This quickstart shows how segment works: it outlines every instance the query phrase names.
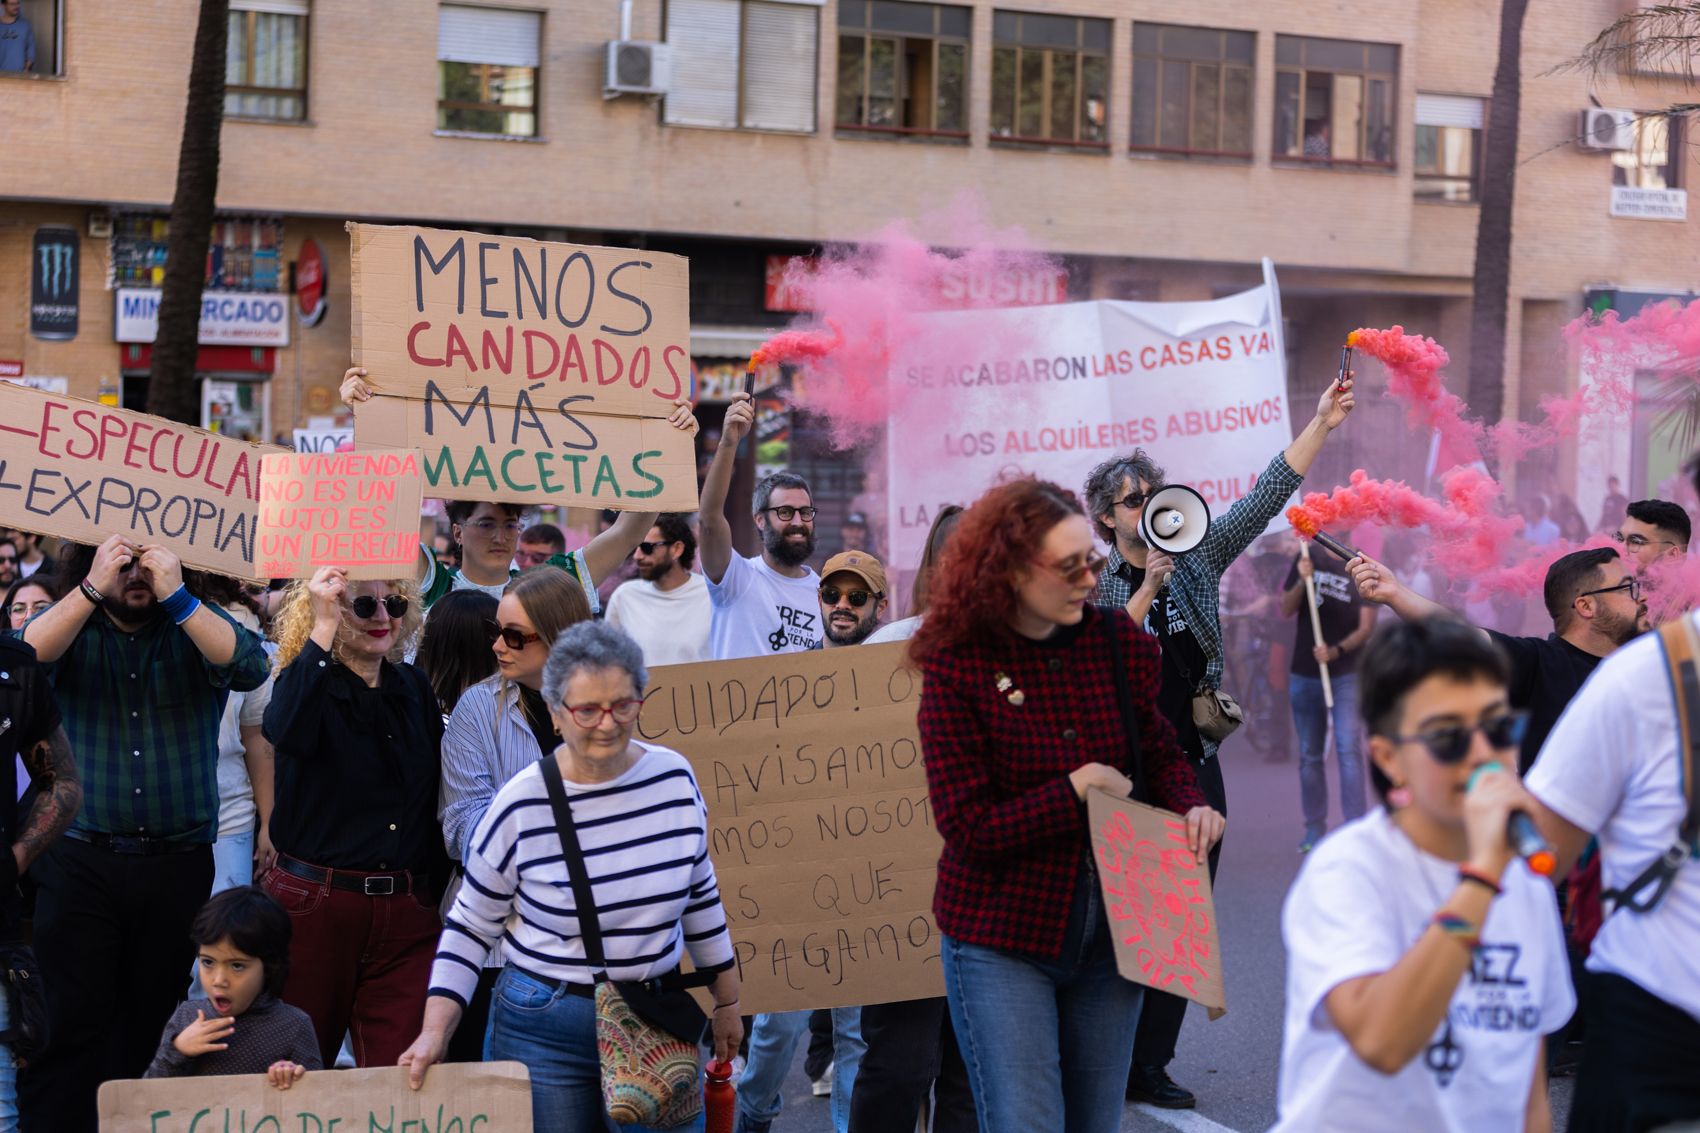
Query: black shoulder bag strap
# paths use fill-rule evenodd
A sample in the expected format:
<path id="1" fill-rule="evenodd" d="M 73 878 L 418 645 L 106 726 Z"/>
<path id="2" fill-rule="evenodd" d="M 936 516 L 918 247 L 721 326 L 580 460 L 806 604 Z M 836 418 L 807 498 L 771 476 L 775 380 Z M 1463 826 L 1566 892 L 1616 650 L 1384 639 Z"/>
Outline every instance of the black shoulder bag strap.
<path id="1" fill-rule="evenodd" d="M 1687 812 L 1671 846 L 1635 878 L 1620 889 L 1602 891 L 1602 901 L 1613 902 L 1613 911 L 1622 908 L 1641 915 L 1651 911 L 1662 901 L 1678 872 L 1693 852 L 1700 829 L 1700 793 L 1696 792 L 1695 775 L 1700 765 L 1700 671 L 1696 671 L 1699 653 L 1691 618 L 1686 615 L 1661 627 L 1659 633 L 1676 710 L 1678 738 L 1678 772 L 1687 803 Z"/>
<path id="2" fill-rule="evenodd" d="M 1150 804 L 1142 754 L 1140 733 L 1133 705 L 1129 673 L 1118 624 L 1117 611 L 1111 610 L 1104 619 L 1112 660 L 1112 674 L 1127 746 L 1133 784 L 1132 799 Z"/>
<path id="3" fill-rule="evenodd" d="M 557 761 L 552 754 L 545 754 L 540 761 L 540 770 L 546 786 L 570 879 L 580 931 L 584 940 L 587 957 L 596 970 L 594 974 L 597 983 L 607 979 L 606 962 L 598 916 L 587 868 Z"/>

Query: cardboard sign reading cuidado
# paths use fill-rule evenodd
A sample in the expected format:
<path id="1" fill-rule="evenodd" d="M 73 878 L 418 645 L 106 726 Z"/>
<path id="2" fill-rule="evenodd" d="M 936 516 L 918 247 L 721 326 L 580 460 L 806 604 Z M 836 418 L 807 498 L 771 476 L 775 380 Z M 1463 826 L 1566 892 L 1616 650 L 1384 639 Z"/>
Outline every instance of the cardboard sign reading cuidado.
<path id="1" fill-rule="evenodd" d="M 757 1013 L 899 1001 L 943 995 L 939 958 L 940 936 L 930 911 L 941 839 L 933 822 L 916 725 L 921 677 L 901 664 L 905 645 L 894 643 L 655 669 L 637 729 L 644 740 L 676 749 L 690 759 L 709 812 L 713 859 L 738 961 L 743 1011 Z"/>
<path id="2" fill-rule="evenodd" d="M 311 1071 L 287 1090 L 274 1089 L 263 1074 L 107 1081 L 98 1094 L 99 1128 L 104 1133 L 188 1133 L 192 1130 L 270 1133 L 398 1133 L 402 1130 L 436 1133 L 529 1133 L 533 1128 L 529 1073 L 522 1063 L 506 1061 L 432 1066 L 418 1092 L 409 1088 L 406 1069 L 398 1067 L 360 1070 Z"/>
<path id="3" fill-rule="evenodd" d="M 316 568 L 327 565 L 345 567 L 349 579 L 389 579 L 410 575 L 419 556 L 419 522 L 422 488 L 418 453 L 366 450 L 316 454 L 285 452 L 265 456 L 262 461 L 257 560 L 261 575 L 272 578 L 311 578 Z"/>
<path id="4" fill-rule="evenodd" d="M 1119 974 L 1126 979 L 1201 1003 L 1217 1018 L 1226 1008 L 1219 939 L 1208 868 L 1188 849 L 1185 819 L 1170 812 L 1094 790 L 1088 793 L 1088 818 L 1101 887 L 1114 944 Z"/>
<path id="5" fill-rule="evenodd" d="M 683 257 L 638 250 L 569 245 L 456 231 L 352 223 L 352 355 L 379 392 L 356 413 L 356 437 L 361 446 L 420 449 L 427 495 L 454 499 L 508 501 L 630 510 L 692 510 L 697 494 L 693 437 L 666 424 L 665 417 L 690 392 L 688 263 Z"/>
<path id="6" fill-rule="evenodd" d="M 95 545 L 120 532 L 144 545 L 158 543 L 170 549 L 188 566 L 242 578 L 258 578 L 254 563 L 261 457 L 285 449 L 245 442 L 152 416 L 0 382 L 0 524 Z"/>

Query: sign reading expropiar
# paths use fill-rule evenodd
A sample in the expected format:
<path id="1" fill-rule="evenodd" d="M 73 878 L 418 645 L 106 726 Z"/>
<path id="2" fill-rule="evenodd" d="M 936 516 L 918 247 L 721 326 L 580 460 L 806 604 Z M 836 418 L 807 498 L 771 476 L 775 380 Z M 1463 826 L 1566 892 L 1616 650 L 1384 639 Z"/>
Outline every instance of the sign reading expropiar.
<path id="1" fill-rule="evenodd" d="M 190 1133 L 195 1130 L 237 1133 L 491 1133 L 529 1133 L 534 1128 L 528 1070 L 516 1061 L 432 1065 L 419 1091 L 409 1088 L 406 1069 L 395 1067 L 358 1070 L 311 1071 L 287 1090 L 274 1089 L 263 1074 L 110 1081 L 99 1087 L 98 1102 L 101 1133 Z"/>
<path id="2" fill-rule="evenodd" d="M 743 1011 L 754 1013 L 890 1002 L 943 995 L 939 934 L 930 909 L 941 842 L 932 818 L 916 725 L 920 674 L 901 665 L 905 645 L 894 643 L 655 669 L 638 727 L 642 739 L 676 749 L 689 757 L 709 811 L 713 859 L 738 961 Z"/>
<path id="3" fill-rule="evenodd" d="M 0 524 L 96 545 L 117 532 L 143 544 L 158 543 L 170 548 L 187 565 L 241 578 L 259 577 L 253 566 L 262 455 L 287 451 L 276 446 L 251 444 L 156 417 L 0 382 L 0 518 Z"/>
<path id="4" fill-rule="evenodd" d="M 691 510 L 697 496 L 693 439 L 664 422 L 674 403 L 690 395 L 688 265 L 685 258 L 646 251 L 581 246 L 422 228 L 352 224 L 352 351 L 379 396 L 356 415 L 356 434 L 361 445 L 420 449 L 427 496 L 638 510 Z"/>
<path id="5" fill-rule="evenodd" d="M 317 568 L 328 565 L 345 568 L 350 579 L 391 579 L 409 575 L 419 555 L 421 479 L 417 452 L 350 451 L 325 454 L 279 453 L 263 457 L 256 559 L 261 575 L 271 578 L 311 578 Z"/>

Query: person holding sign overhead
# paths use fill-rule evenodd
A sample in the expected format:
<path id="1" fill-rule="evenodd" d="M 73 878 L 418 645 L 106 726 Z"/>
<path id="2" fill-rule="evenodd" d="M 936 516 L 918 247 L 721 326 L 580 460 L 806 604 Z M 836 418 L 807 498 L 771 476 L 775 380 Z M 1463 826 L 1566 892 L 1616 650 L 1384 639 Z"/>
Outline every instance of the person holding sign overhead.
<path id="1" fill-rule="evenodd" d="M 925 675 L 918 720 L 931 804 L 944 842 L 934 899 L 949 1012 L 974 1091 L 982 1133 L 1067 1129 L 1072 1133 L 1107 1133 L 1118 1128 L 1143 989 L 1121 978 L 1090 852 L 1083 802 L 1092 788 L 1153 803 L 1186 816 L 1188 849 L 1202 861 L 1225 829 L 1156 703 L 1161 667 L 1158 644 L 1121 611 L 1100 609 L 1090 601 L 1105 560 L 1094 548 L 1092 530 L 1076 497 L 1053 484 L 1026 477 L 995 486 L 966 511 L 943 552 L 910 653 Z"/>
<path id="2" fill-rule="evenodd" d="M 429 547 L 421 544 L 418 583 L 423 607 L 427 610 L 450 590 L 477 589 L 500 599 L 508 581 L 519 573 L 513 566 L 527 508 L 526 504 L 457 500 L 447 504 L 454 539 L 461 549 L 459 570 L 440 565 Z M 658 512 L 622 512 L 613 525 L 577 550 L 548 558 L 545 562 L 570 572 L 586 592 L 594 613 L 600 612 L 595 583 L 621 567 L 652 526 Z M 380 387 L 368 380 L 367 369 L 353 366 L 345 372 L 340 391 L 342 399 L 352 409 L 370 400 Z M 667 421 L 674 427 L 693 436 L 699 427 L 688 401 L 677 400 Z"/>

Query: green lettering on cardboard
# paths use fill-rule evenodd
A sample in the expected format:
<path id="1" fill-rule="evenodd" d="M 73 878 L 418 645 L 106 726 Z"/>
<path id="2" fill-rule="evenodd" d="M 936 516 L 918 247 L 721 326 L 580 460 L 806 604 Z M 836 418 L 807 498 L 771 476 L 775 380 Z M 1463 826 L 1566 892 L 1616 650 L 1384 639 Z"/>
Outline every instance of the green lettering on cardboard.
<path id="1" fill-rule="evenodd" d="M 583 494 L 581 470 L 583 462 L 587 459 L 586 454 L 562 454 L 561 459 L 572 464 L 573 476 L 573 486 L 572 491 L 576 494 Z"/>
<path id="2" fill-rule="evenodd" d="M 158 1133 L 158 1124 L 161 1118 L 170 1116 L 172 1111 L 168 1110 L 156 1111 L 150 1115 L 150 1128 L 154 1133 Z"/>
<path id="3" fill-rule="evenodd" d="M 459 484 L 453 461 L 453 453 L 446 444 L 440 451 L 438 462 L 434 465 L 428 456 L 424 459 L 424 470 L 428 486 L 437 486 L 446 467 L 449 486 L 456 488 Z"/>
<path id="4" fill-rule="evenodd" d="M 628 489 L 626 493 L 629 497 L 639 499 L 655 497 L 664 489 L 664 481 L 647 471 L 643 466 L 643 461 L 647 458 L 658 458 L 663 455 L 658 449 L 635 454 L 632 459 L 632 469 L 637 475 L 650 482 L 652 487 L 645 489 Z"/>
<path id="5" fill-rule="evenodd" d="M 537 466 L 540 489 L 549 494 L 556 494 L 565 490 L 564 486 L 555 483 L 555 472 L 551 464 L 553 457 L 553 453 L 539 451 L 534 454 Z"/>
<path id="6" fill-rule="evenodd" d="M 369 1133 L 376 1133 L 380 1130 L 384 1133 L 394 1133 L 395 1111 L 393 1104 L 389 1112 L 389 1124 L 380 1124 L 378 1116 L 375 1112 L 369 1112 Z"/>
<path id="7" fill-rule="evenodd" d="M 612 463 L 607 455 L 599 456 L 598 470 L 592 492 L 593 497 L 600 493 L 604 479 L 612 486 L 614 497 L 619 498 L 622 494 L 617 479 L 614 474 Z"/>
<path id="8" fill-rule="evenodd" d="M 278 1133 L 282 1133 L 282 1128 L 280 1119 L 274 1115 L 268 1115 L 261 1118 L 254 1127 L 251 1133 L 259 1133 L 265 1127 L 267 1122 L 270 1122 L 272 1126 Z"/>
<path id="9" fill-rule="evenodd" d="M 475 476 L 482 476 L 487 482 L 491 491 L 496 491 L 499 487 L 494 473 L 490 466 L 488 456 L 483 447 L 479 446 L 475 449 L 474 454 L 465 471 L 463 485 L 469 484 Z"/>
<path id="10" fill-rule="evenodd" d="M 503 480 L 507 487 L 516 491 L 528 492 L 537 490 L 537 484 L 517 484 L 509 473 L 509 464 L 516 458 L 522 458 L 526 455 L 526 451 L 522 449 L 511 449 L 503 458 L 500 465 L 501 475 Z"/>

